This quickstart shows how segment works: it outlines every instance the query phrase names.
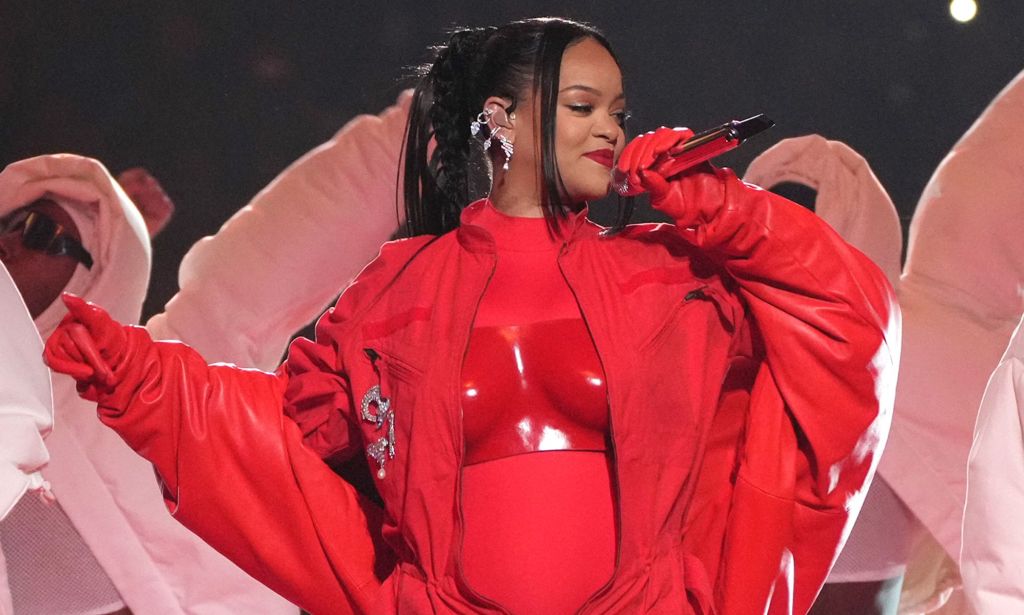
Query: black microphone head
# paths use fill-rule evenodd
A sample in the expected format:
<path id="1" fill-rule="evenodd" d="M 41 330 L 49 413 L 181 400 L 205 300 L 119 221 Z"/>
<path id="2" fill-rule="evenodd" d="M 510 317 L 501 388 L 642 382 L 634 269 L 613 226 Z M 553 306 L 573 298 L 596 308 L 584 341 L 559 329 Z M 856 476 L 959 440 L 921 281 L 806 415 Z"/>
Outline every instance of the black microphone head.
<path id="1" fill-rule="evenodd" d="M 758 115 L 742 120 L 733 123 L 733 127 L 735 138 L 743 141 L 750 137 L 755 135 L 768 129 L 775 125 L 775 122 L 770 119 L 763 114 Z"/>

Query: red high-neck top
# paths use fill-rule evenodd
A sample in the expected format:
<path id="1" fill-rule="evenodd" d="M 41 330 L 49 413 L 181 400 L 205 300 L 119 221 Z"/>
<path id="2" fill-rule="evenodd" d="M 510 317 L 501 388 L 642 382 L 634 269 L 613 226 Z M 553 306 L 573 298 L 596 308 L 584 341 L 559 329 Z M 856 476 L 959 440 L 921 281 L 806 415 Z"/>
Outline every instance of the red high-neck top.
<path id="1" fill-rule="evenodd" d="M 615 556 L 615 513 L 608 454 L 608 411 L 603 369 L 577 304 L 556 263 L 562 240 L 552 235 L 544 218 L 510 218 L 487 204 L 475 222 L 493 236 L 497 250 L 497 266 L 479 307 L 463 370 L 462 412 L 466 451 L 462 495 L 465 530 L 462 561 L 466 580 L 474 590 L 515 613 L 546 614 L 572 613 L 612 575 Z"/>

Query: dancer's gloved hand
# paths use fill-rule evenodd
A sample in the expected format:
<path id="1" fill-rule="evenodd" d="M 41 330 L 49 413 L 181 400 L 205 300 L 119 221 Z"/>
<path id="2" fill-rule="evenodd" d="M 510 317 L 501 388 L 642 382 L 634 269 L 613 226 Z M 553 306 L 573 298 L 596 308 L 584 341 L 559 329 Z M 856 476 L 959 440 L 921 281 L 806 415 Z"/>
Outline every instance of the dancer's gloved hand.
<path id="1" fill-rule="evenodd" d="M 127 349 L 127 335 L 123 327 L 111 318 L 105 310 L 70 293 L 64 293 L 61 297 L 68 309 L 68 313 L 48 339 L 44 351 L 44 360 L 54 371 L 70 375 L 77 381 L 79 391 L 85 397 L 95 400 L 98 392 L 114 386 L 114 372 L 123 360 Z"/>
<path id="2" fill-rule="evenodd" d="M 689 226 L 708 221 L 721 205 L 724 194 L 723 175 L 731 172 L 714 168 L 708 163 L 701 163 L 673 176 L 666 176 L 663 170 L 668 168 L 671 158 L 667 153 L 693 136 L 693 132 L 686 128 L 672 128 L 663 127 L 636 137 L 624 148 L 617 165 L 618 171 L 626 176 L 631 187 L 637 187 L 649 194 L 651 206 L 671 217 L 681 226 Z"/>
<path id="3" fill-rule="evenodd" d="M 151 239 L 157 236 L 169 223 L 175 211 L 175 207 L 173 202 L 159 182 L 147 169 L 140 167 L 134 167 L 121 172 L 117 177 L 117 181 L 141 213 L 146 224 Z"/>

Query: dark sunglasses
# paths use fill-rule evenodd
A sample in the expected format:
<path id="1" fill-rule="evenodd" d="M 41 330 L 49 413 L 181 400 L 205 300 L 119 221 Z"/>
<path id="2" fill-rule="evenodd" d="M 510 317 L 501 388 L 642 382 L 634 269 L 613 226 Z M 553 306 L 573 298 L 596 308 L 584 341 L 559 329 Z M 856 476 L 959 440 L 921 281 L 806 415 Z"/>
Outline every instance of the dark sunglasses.
<path id="1" fill-rule="evenodd" d="M 66 234 L 64 227 L 48 216 L 38 211 L 29 210 L 14 214 L 6 219 L 0 219 L 0 235 L 20 231 L 22 243 L 26 248 L 44 252 L 51 255 L 70 256 L 82 264 L 89 270 L 93 266 L 93 260 L 89 252 L 85 250 L 81 243 Z"/>

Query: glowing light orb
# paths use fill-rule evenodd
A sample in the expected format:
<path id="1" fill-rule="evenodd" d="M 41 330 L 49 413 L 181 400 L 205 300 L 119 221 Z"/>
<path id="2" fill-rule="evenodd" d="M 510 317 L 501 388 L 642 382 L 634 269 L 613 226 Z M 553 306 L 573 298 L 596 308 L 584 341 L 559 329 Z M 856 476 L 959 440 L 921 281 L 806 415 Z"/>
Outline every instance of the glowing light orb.
<path id="1" fill-rule="evenodd" d="M 978 9 L 977 3 L 973 0 L 951 0 L 949 7 L 950 14 L 956 22 L 965 23 L 970 21 L 976 16 Z"/>

